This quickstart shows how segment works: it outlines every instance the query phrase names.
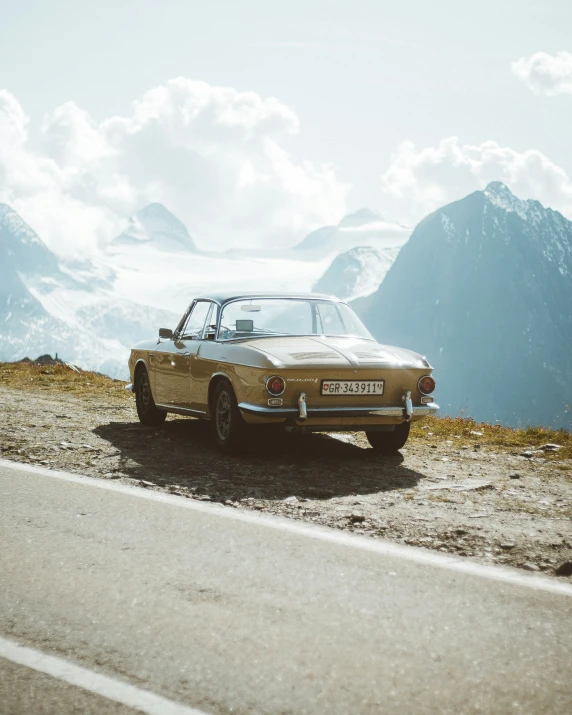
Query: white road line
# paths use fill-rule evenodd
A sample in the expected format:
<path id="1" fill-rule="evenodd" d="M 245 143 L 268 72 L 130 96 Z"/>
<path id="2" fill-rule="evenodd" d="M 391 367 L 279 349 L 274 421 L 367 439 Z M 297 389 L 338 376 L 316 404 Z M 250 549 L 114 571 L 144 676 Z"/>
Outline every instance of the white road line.
<path id="1" fill-rule="evenodd" d="M 82 476 L 37 466 L 0 459 L 0 468 L 4 468 L 25 471 L 69 482 L 102 489 L 205 513 L 300 535 L 353 548 L 377 553 L 393 558 L 397 558 L 489 579 L 549 592 L 572 596 L 572 585 L 541 575 L 527 574 L 511 568 L 482 564 L 450 555 L 399 544 L 385 540 L 345 533 L 336 529 L 302 523 L 282 517 L 260 514 L 221 505 L 202 502 L 147 489 L 86 476 Z"/>
<path id="2" fill-rule="evenodd" d="M 149 715 L 206 715 L 205 712 L 189 707 L 111 677 L 100 674 L 55 656 L 21 645 L 16 642 L 0 637 L 0 657 L 10 661 L 43 673 L 72 685 L 127 706 Z"/>

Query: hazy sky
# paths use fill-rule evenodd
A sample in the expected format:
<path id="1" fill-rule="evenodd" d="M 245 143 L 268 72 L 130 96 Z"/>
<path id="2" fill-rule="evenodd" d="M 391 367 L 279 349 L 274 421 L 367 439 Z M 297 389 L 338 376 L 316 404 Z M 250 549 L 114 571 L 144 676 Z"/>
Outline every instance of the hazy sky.
<path id="1" fill-rule="evenodd" d="M 162 200 L 186 222 L 198 241 L 224 245 L 233 230 L 242 242 L 293 241 L 314 226 L 339 219 L 343 213 L 367 205 L 411 225 L 437 204 L 458 197 L 496 177 L 503 180 L 524 198 L 532 195 L 572 216 L 572 4 L 569 0 L 481 0 L 337 1 L 209 0 L 97 0 L 0 0 L 0 89 L 7 89 L 0 109 L 0 199 L 15 205 L 54 244 L 65 215 L 75 235 L 88 216 L 97 228 L 85 241 L 102 241 L 123 214 L 152 199 Z M 173 78 L 185 78 L 197 83 L 168 85 Z M 164 89 L 143 100 L 145 93 L 160 86 Z"/>

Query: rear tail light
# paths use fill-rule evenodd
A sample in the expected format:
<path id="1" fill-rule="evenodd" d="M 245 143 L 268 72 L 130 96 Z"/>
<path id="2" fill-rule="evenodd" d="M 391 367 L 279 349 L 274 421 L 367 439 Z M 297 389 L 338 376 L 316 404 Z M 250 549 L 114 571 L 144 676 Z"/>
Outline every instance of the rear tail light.
<path id="1" fill-rule="evenodd" d="M 424 376 L 419 379 L 418 384 L 418 388 L 421 393 L 425 395 L 432 393 L 435 389 L 436 385 L 434 379 L 430 376 Z"/>
<path id="2" fill-rule="evenodd" d="M 266 388 L 269 393 L 274 396 L 280 395 L 284 392 L 285 388 L 285 382 L 282 377 L 276 376 L 271 376 L 266 382 Z"/>

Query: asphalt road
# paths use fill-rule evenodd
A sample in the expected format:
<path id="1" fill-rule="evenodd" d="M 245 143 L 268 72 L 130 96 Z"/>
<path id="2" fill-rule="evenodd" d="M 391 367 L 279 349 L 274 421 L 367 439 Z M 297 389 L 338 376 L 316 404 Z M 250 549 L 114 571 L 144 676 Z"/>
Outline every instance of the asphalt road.
<path id="1" fill-rule="evenodd" d="M 30 468 L 13 468 L 0 461 L 0 714 L 81 713 L 133 713 L 137 709 L 14 661 L 2 651 L 2 643 L 14 642 L 116 681 L 208 713 L 400 713 L 560 713 L 572 711 L 572 588 L 538 578 L 527 581 L 525 574 L 512 580 L 485 568 L 464 572 L 437 562 L 409 559 L 406 549 L 370 550 L 373 539 L 348 535 L 331 540 L 325 530 L 249 515 L 245 517 L 231 508 L 211 506 L 90 479 L 57 479 Z"/>

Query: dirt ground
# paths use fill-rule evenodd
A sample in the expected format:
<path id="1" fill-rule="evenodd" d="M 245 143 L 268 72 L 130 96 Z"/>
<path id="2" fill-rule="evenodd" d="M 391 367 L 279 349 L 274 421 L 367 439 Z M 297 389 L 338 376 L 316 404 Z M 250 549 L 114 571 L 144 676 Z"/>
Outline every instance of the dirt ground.
<path id="1" fill-rule="evenodd" d="M 107 396 L 88 389 L 75 392 L 42 391 L 34 385 L 0 388 L 0 457 L 108 479 L 115 479 L 197 500 L 221 502 L 231 508 L 256 510 L 449 553 L 491 563 L 507 564 L 572 580 L 572 459 L 560 456 L 569 454 L 569 449 L 524 450 L 520 447 L 505 449 L 480 443 L 477 429 L 467 435 L 433 436 L 431 424 L 421 427 L 400 453 L 384 457 L 373 452 L 362 433 L 278 438 L 262 434 L 253 451 L 238 457 L 223 456 L 213 449 L 208 423 L 170 415 L 162 429 L 146 428 L 138 423 L 132 398 L 123 395 L 114 387 Z"/>

